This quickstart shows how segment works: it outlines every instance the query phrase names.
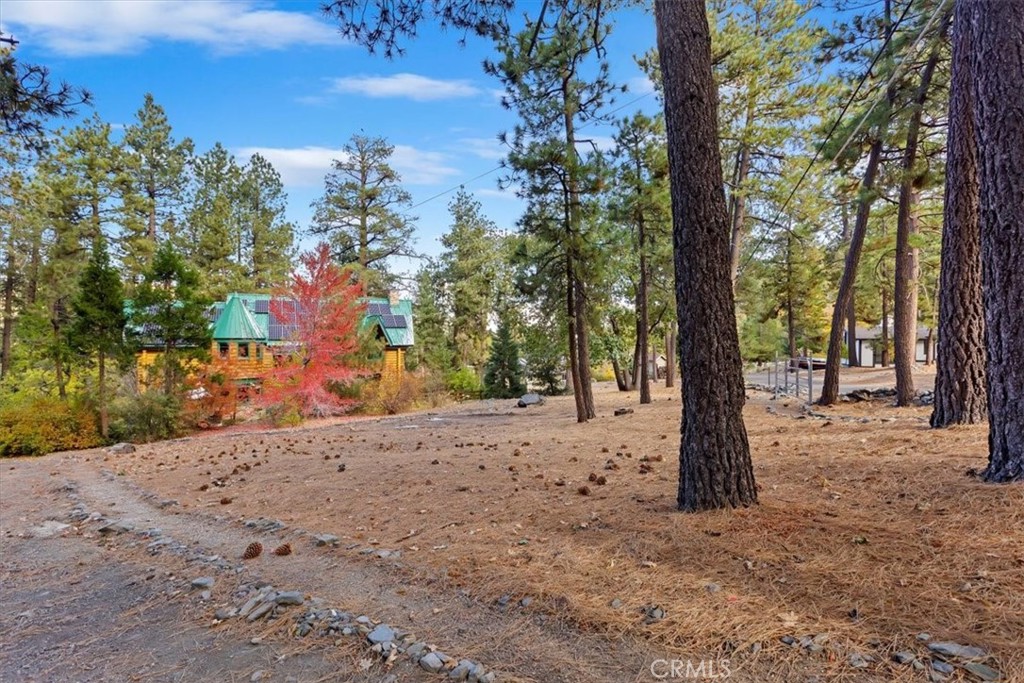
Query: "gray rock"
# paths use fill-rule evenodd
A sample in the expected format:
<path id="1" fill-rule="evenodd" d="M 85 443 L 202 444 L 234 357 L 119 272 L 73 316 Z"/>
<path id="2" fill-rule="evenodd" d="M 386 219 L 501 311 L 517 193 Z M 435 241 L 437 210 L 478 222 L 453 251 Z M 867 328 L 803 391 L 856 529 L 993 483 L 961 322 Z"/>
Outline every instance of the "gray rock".
<path id="1" fill-rule="evenodd" d="M 986 652 L 979 648 L 971 646 L 966 646 L 950 642 L 937 642 L 928 644 L 930 650 L 944 656 L 968 659 L 978 658 L 985 656 Z"/>
<path id="2" fill-rule="evenodd" d="M 238 612 L 233 608 L 221 608 L 215 611 L 215 619 L 222 621 L 228 619 L 232 617 Z"/>
<path id="3" fill-rule="evenodd" d="M 127 454 L 135 452 L 136 448 L 132 443 L 120 442 L 108 448 L 107 452 L 111 454 Z"/>
<path id="4" fill-rule="evenodd" d="M 279 605 L 302 605 L 304 602 L 304 597 L 302 592 L 298 591 L 284 591 L 277 594 L 274 599 L 274 602 Z"/>
<path id="5" fill-rule="evenodd" d="M 859 669 L 865 668 L 869 666 L 869 659 L 860 653 L 853 653 L 848 657 L 848 662 L 851 667 Z"/>
<path id="6" fill-rule="evenodd" d="M 621 599 L 615 598 L 610 603 L 610 607 L 614 608 L 612 609 L 617 609 L 621 608 L 623 604 Z"/>
<path id="7" fill-rule="evenodd" d="M 622 416 L 634 413 L 634 410 L 631 408 L 619 408 L 614 410 L 614 416 Z"/>
<path id="8" fill-rule="evenodd" d="M 900 651 L 893 654 L 891 657 L 894 662 L 901 664 L 909 664 L 916 660 L 916 657 L 914 653 L 909 651 Z"/>
<path id="9" fill-rule="evenodd" d="M 797 646 L 797 640 L 791 636 L 787 635 L 781 637 L 780 640 L 782 643 L 791 646 Z"/>
<path id="10" fill-rule="evenodd" d="M 935 671 L 929 671 L 929 676 L 928 676 L 930 683 L 945 683 L 948 679 L 947 677 Z"/>
<path id="11" fill-rule="evenodd" d="M 502 608 L 506 608 L 511 601 L 511 595 L 502 595 L 497 601 L 497 605 Z"/>
<path id="12" fill-rule="evenodd" d="M 427 648 L 427 644 L 420 642 L 416 642 L 409 646 L 406 650 L 406 654 L 415 661 L 420 655 L 422 655 Z"/>
<path id="13" fill-rule="evenodd" d="M 357 617 L 355 621 L 360 624 L 368 625 L 372 624 L 372 620 L 368 616 L 362 615 Z"/>
<path id="14" fill-rule="evenodd" d="M 253 622 L 267 615 L 274 609 L 275 605 L 274 601 L 268 601 L 261 604 L 249 614 L 246 618 L 247 622 Z"/>
<path id="15" fill-rule="evenodd" d="M 31 536 L 37 538 L 51 538 L 72 527 L 71 525 L 62 523 L 52 520 L 48 520 L 31 529 Z"/>
<path id="16" fill-rule="evenodd" d="M 972 673 L 983 681 L 998 681 L 1002 680 L 1000 672 L 984 664 L 974 662 L 970 662 L 963 665 L 964 669 Z"/>
<path id="17" fill-rule="evenodd" d="M 200 593 L 200 599 L 203 601 L 209 601 L 212 597 L 212 592 L 209 590 L 205 590 Z"/>
<path id="18" fill-rule="evenodd" d="M 528 596 L 523 598 L 520 601 L 520 605 L 523 607 L 528 607 L 533 602 L 533 598 Z"/>
<path id="19" fill-rule="evenodd" d="M 721 587 L 718 583 L 711 582 L 706 585 L 705 588 L 709 593 L 715 593 L 721 591 Z"/>
<path id="20" fill-rule="evenodd" d="M 468 679 L 470 683 L 480 683 L 478 682 L 486 676 L 486 670 L 480 663 L 475 663 L 474 666 L 470 672 Z"/>
<path id="21" fill-rule="evenodd" d="M 250 683 L 255 683 L 262 680 L 264 676 L 264 672 L 261 670 L 257 670 L 251 675 L 250 679 Z"/>
<path id="22" fill-rule="evenodd" d="M 378 625 L 367 635 L 367 639 L 373 644 L 388 643 L 397 639 L 397 633 L 388 625 L 383 623 Z"/>
<path id="23" fill-rule="evenodd" d="M 118 534 L 132 532 L 135 526 L 128 522 L 116 520 L 115 521 L 111 521 L 98 529 L 98 532 L 102 534 Z"/>
<path id="24" fill-rule="evenodd" d="M 933 670 L 943 674 L 952 674 L 954 670 L 953 666 L 945 662 L 938 660 L 932 660 L 931 667 Z"/>
<path id="25" fill-rule="evenodd" d="M 313 537 L 317 546 L 336 545 L 339 543 L 339 539 L 337 536 L 330 534 L 320 534 Z"/>
<path id="26" fill-rule="evenodd" d="M 518 407 L 523 408 L 533 405 L 543 405 L 545 401 L 543 397 L 536 393 L 527 393 L 520 398 L 517 404 Z"/>
<path id="27" fill-rule="evenodd" d="M 441 671 L 444 665 L 443 661 L 436 652 L 430 652 L 423 656 L 419 661 L 419 665 L 425 670 L 432 673 L 437 673 Z"/>
<path id="28" fill-rule="evenodd" d="M 484 674 L 486 675 L 479 677 L 479 683 L 494 683 L 497 675 L 493 672 Z"/>
<path id="29" fill-rule="evenodd" d="M 926 632 L 922 632 L 916 635 L 917 641 L 925 642 L 931 639 L 931 635 Z"/>
<path id="30" fill-rule="evenodd" d="M 215 582 L 214 577 L 204 576 L 191 580 L 191 587 L 196 588 L 208 589 L 212 588 Z"/>
<path id="31" fill-rule="evenodd" d="M 448 677 L 453 680 L 462 681 L 467 679 L 474 668 L 476 666 L 474 661 L 463 659 L 451 670 Z"/>

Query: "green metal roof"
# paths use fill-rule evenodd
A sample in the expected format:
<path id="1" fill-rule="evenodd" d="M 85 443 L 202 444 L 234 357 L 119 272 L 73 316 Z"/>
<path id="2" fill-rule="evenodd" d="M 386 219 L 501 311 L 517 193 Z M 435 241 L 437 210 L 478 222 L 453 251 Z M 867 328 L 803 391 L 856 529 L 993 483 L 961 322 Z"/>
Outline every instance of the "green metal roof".
<path id="1" fill-rule="evenodd" d="M 247 308 L 240 297 L 231 294 L 218 318 L 212 334 L 214 340 L 221 341 L 237 340 L 242 341 L 266 339 L 266 335 Z"/>
<path id="2" fill-rule="evenodd" d="M 367 304 L 368 310 L 363 322 L 363 326 L 374 324 L 378 325 L 382 331 L 388 346 L 397 347 L 408 347 L 414 345 L 414 331 L 411 300 L 405 299 L 393 303 L 387 298 L 366 297 L 363 302 Z M 387 310 L 382 314 L 374 314 L 373 310 Z"/>

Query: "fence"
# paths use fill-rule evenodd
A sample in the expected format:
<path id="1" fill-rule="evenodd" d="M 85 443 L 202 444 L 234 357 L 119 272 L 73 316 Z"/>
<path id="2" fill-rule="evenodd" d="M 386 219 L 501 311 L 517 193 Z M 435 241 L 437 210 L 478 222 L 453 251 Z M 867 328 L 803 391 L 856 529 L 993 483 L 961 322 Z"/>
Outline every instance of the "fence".
<path id="1" fill-rule="evenodd" d="M 808 404 L 814 403 L 814 359 L 809 356 L 802 356 L 780 359 L 777 355 L 774 364 L 768 368 L 768 383 L 775 398 L 782 396 L 795 396 L 798 400 L 803 396 Z"/>

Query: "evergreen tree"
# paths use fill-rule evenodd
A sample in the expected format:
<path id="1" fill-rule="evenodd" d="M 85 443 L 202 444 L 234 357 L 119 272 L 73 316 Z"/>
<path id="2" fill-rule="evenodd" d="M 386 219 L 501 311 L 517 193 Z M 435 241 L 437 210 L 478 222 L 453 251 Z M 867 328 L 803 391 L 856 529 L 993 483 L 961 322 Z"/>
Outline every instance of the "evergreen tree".
<path id="1" fill-rule="evenodd" d="M 266 290 L 284 285 L 288 278 L 291 267 L 295 229 L 293 225 L 285 220 L 287 197 L 279 174 L 270 162 L 260 154 L 253 154 L 242 170 L 236 205 L 240 230 L 237 257 L 247 289 Z"/>
<path id="2" fill-rule="evenodd" d="M 501 318 L 497 333 L 492 341 L 490 355 L 484 377 L 485 396 L 489 398 L 510 398 L 521 396 L 526 390 L 520 365 L 519 348 L 512 336 L 511 327 L 504 315 Z"/>
<path id="3" fill-rule="evenodd" d="M 209 356 L 210 328 L 206 313 L 209 302 L 200 295 L 200 275 L 177 253 L 170 242 L 165 241 L 158 248 L 144 274 L 131 308 L 131 325 L 138 341 L 159 344 L 162 349 L 163 391 L 166 396 L 172 396 L 178 383 L 184 378 L 186 362 L 191 359 L 204 359 Z"/>
<path id="4" fill-rule="evenodd" d="M 124 346 L 124 329 L 127 321 L 122 286 L 119 273 L 110 260 L 104 237 L 99 233 L 94 239 L 92 251 L 89 261 L 79 280 L 79 291 L 72 304 L 74 319 L 70 332 L 71 343 L 74 348 L 87 354 L 96 353 L 98 372 L 97 398 L 102 436 L 107 437 L 109 429 L 106 388 L 106 359 L 118 357 Z"/>
<path id="5" fill-rule="evenodd" d="M 311 234 L 328 238 L 338 263 L 358 266 L 359 275 L 370 295 L 385 293 L 392 278 L 388 264 L 393 257 L 416 255 L 412 247 L 415 219 L 403 213 L 411 204 L 411 195 L 401 187 L 401 177 L 389 164 L 395 148 L 383 138 L 372 138 L 356 133 L 344 147 L 345 158 L 333 161 L 333 170 L 325 177 L 325 194 L 313 205 L 315 210 Z"/>
<path id="6" fill-rule="evenodd" d="M 437 268 L 434 264 L 427 264 L 418 271 L 416 278 L 415 318 L 416 324 L 416 341 L 415 350 L 419 363 L 442 377 L 453 369 L 455 355 L 451 346 L 450 324 L 442 302 L 442 290 L 443 284 Z"/>
<path id="7" fill-rule="evenodd" d="M 177 143 L 172 136 L 172 129 L 164 110 L 147 92 L 143 105 L 136 114 L 136 121 L 125 129 L 124 142 L 126 153 L 124 182 L 122 188 L 122 201 L 124 217 L 124 233 L 122 241 L 122 260 L 133 280 L 142 272 L 155 250 L 159 239 L 173 237 L 180 218 L 179 211 L 186 192 L 188 163 L 193 151 L 193 142 L 187 138 Z"/>

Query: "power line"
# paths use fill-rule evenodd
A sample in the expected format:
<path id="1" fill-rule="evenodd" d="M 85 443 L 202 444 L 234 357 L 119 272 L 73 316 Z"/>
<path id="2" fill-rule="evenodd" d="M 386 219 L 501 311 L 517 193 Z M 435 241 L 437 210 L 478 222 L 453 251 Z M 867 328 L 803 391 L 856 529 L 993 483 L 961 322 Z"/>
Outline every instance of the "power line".
<path id="1" fill-rule="evenodd" d="M 874 57 L 866 70 L 821 144 L 817 149 L 789 194 L 771 222 L 776 224 L 786 209 L 809 172 L 819 158 L 822 151 L 838 128 L 844 117 L 856 98 L 877 63 L 885 53 L 896 31 L 907 15 L 913 3 L 908 2 L 901 15 L 891 27 L 886 36 L 880 49 Z M 767 231 L 759 240 L 743 263 L 739 270 L 745 269 L 767 239 Z M 942 0 L 936 11 L 926 25 L 911 48 L 911 52 L 915 51 L 921 38 L 929 28 L 932 22 L 939 13 L 947 0 Z M 855 134 L 859 132 L 860 127 L 874 109 L 874 103 L 843 145 L 842 152 L 847 147 Z M 895 79 L 890 79 L 886 86 L 887 91 Z"/>

